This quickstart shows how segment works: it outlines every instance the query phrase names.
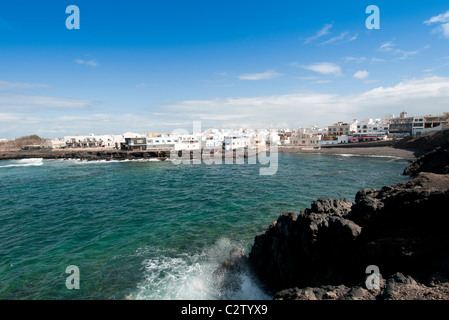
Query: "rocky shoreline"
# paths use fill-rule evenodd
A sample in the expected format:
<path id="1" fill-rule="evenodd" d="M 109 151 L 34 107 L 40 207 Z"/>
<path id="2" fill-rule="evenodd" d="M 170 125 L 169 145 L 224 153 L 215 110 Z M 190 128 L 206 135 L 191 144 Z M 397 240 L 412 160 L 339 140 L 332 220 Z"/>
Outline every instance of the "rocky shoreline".
<path id="1" fill-rule="evenodd" d="M 386 186 L 379 190 L 364 189 L 357 192 L 354 203 L 343 199 L 319 199 L 298 214 L 291 212 L 284 213 L 268 227 L 265 233 L 256 236 L 251 250 L 248 256 L 235 249 L 231 258 L 220 266 L 215 275 L 221 284 L 236 284 L 233 280 L 242 272 L 254 274 L 266 289 L 277 300 L 449 300 L 449 241 L 447 205 L 449 201 L 448 131 L 425 137 L 410 142 L 423 147 L 416 148 L 416 154 L 427 152 L 404 170 L 404 174 L 411 175 L 414 179 L 392 186 Z M 366 272 L 367 267 L 373 265 L 379 268 L 379 287 L 372 288 L 366 280 L 373 275 Z"/>
<path id="2" fill-rule="evenodd" d="M 170 157 L 170 150 L 152 151 L 148 150 L 140 151 L 131 151 L 111 149 L 92 149 L 87 150 L 83 149 L 45 150 L 40 150 L 0 151 L 0 160 L 16 160 L 33 158 L 54 159 L 77 159 L 91 161 L 106 160 L 120 160 L 147 159 L 152 158 L 165 159 Z M 328 147 L 317 150 L 302 149 L 297 147 L 279 147 L 279 153 L 318 154 L 339 154 L 366 156 L 395 157 L 410 160 L 417 159 L 415 150 L 409 150 L 396 148 L 389 146 L 371 147 L 355 146 L 351 148 Z"/>
<path id="3" fill-rule="evenodd" d="M 171 154 L 167 151 L 128 151 L 111 149 L 105 150 L 94 150 L 96 149 L 84 150 L 68 149 L 66 150 L 41 150 L 19 151 L 0 151 L 0 160 L 15 160 L 35 158 L 52 159 L 77 159 L 90 161 L 107 160 L 124 160 L 147 159 L 155 158 L 158 159 L 167 159 Z"/>

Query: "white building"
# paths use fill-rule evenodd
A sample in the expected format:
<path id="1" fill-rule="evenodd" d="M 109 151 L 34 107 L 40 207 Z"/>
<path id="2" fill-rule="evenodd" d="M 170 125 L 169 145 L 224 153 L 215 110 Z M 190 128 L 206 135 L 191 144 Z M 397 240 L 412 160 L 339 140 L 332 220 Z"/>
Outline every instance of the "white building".
<path id="1" fill-rule="evenodd" d="M 388 134 L 389 126 L 389 120 L 385 119 L 366 119 L 356 123 L 356 128 L 357 128 L 355 133 L 360 136 L 373 137 L 385 138 Z"/>
<path id="2" fill-rule="evenodd" d="M 66 136 L 62 138 L 66 147 L 77 148 L 84 148 L 88 147 L 95 148 L 120 148 L 120 144 L 125 142 L 125 138 L 135 138 L 144 137 L 144 135 L 136 134 L 126 133 L 122 135 L 96 135 L 92 133 L 87 136 L 83 135 Z"/>
<path id="3" fill-rule="evenodd" d="M 352 123 L 339 122 L 334 124 L 335 125 L 328 126 L 328 135 L 330 136 L 334 136 L 334 137 L 342 135 L 349 135 L 355 133 L 357 129 L 357 125 L 358 125 L 357 119 L 354 119 Z"/>
<path id="4" fill-rule="evenodd" d="M 210 149 L 215 148 L 220 148 L 223 146 L 224 138 L 226 134 L 221 130 L 213 129 L 209 129 L 202 133 L 201 138 L 201 147 Z"/>
<path id="5" fill-rule="evenodd" d="M 224 147 L 226 151 L 243 148 L 248 148 L 250 144 L 250 139 L 246 136 L 228 136 L 230 137 L 225 137 L 224 142 Z"/>
<path id="6" fill-rule="evenodd" d="M 169 149 L 174 148 L 175 144 L 179 143 L 179 135 L 160 134 L 162 135 L 160 135 L 156 137 L 147 137 L 147 149 Z"/>
<path id="7" fill-rule="evenodd" d="M 281 139 L 278 131 L 276 130 L 270 129 L 267 134 L 266 137 L 266 142 L 267 144 L 280 145 L 281 143 Z"/>
<path id="8" fill-rule="evenodd" d="M 425 117 L 423 116 L 414 116 L 412 124 L 412 135 L 419 135 L 424 133 L 425 131 Z"/>
<path id="9" fill-rule="evenodd" d="M 201 148 L 201 141 L 200 134 L 185 134 L 183 135 L 179 135 L 177 141 L 174 145 L 174 149 L 175 151 L 188 150 L 200 150 Z"/>
<path id="10" fill-rule="evenodd" d="M 297 131 L 306 133 L 314 135 L 321 135 L 319 136 L 327 135 L 328 133 L 328 127 L 321 128 L 317 126 L 310 126 L 308 127 L 302 127 L 297 130 Z"/>

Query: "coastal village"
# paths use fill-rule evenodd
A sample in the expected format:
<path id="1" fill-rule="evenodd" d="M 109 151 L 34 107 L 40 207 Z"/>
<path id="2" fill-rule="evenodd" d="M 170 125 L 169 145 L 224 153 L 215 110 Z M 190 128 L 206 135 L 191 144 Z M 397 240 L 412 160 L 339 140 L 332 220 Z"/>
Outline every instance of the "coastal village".
<path id="1" fill-rule="evenodd" d="M 395 139 L 410 136 L 417 136 L 437 131 L 449 129 L 449 111 L 438 115 L 410 116 L 405 112 L 401 112 L 399 116 L 388 115 L 381 119 L 367 119 L 360 121 L 354 118 L 352 122 L 340 122 L 321 128 L 316 126 L 294 129 L 264 129 L 260 130 L 248 129 L 231 130 L 219 129 L 209 129 L 202 132 L 182 133 L 136 133 L 128 132 L 117 135 L 110 134 L 104 135 L 97 135 L 93 134 L 68 136 L 54 139 L 42 139 L 39 144 L 21 146 L 23 150 L 52 149 L 95 148 L 123 150 L 148 150 L 159 151 L 163 150 L 176 151 L 188 151 L 204 149 L 220 149 L 227 151 L 238 149 L 264 148 L 270 144 L 285 147 L 294 147 L 302 149 L 319 149 L 323 146 L 328 145 L 346 144 Z"/>

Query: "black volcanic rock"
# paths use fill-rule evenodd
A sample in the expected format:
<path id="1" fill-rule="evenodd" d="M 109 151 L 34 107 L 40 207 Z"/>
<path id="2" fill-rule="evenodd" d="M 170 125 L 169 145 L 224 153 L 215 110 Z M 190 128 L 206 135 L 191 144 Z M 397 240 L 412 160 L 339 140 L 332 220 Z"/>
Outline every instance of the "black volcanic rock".
<path id="1" fill-rule="evenodd" d="M 415 176 L 421 172 L 429 172 L 441 174 L 449 174 L 449 144 L 446 144 L 435 149 L 431 151 L 420 157 L 409 166 L 405 168 L 403 174 L 407 176 Z"/>
<path id="2" fill-rule="evenodd" d="M 89 161 L 104 160 L 124 160 L 147 159 L 154 158 L 165 159 L 170 157 L 170 151 L 149 151 L 151 150 L 139 151 L 113 150 L 96 150 L 98 151 L 87 150 L 81 149 L 46 150 L 14 151 L 6 151 L 0 153 L 0 160 L 15 160 L 32 158 L 55 159 L 77 159 Z"/>
<path id="3" fill-rule="evenodd" d="M 340 199 L 333 199 L 321 198 L 312 202 L 310 209 L 305 209 L 305 213 L 321 213 L 333 215 L 345 216 L 350 210 L 353 203 L 348 201 L 344 198 Z"/>
<path id="4" fill-rule="evenodd" d="M 422 173 L 415 179 L 379 190 L 365 189 L 358 192 L 354 204 L 342 199 L 320 199 L 312 203 L 311 208 L 303 210 L 299 215 L 290 212 L 282 214 L 277 221 L 273 222 L 264 234 L 256 236 L 249 258 L 251 265 L 268 290 L 274 293 L 282 289 L 345 285 L 349 287 L 357 285 L 365 276 L 365 268 L 369 265 L 377 265 L 384 277 L 400 272 L 423 278 L 440 270 L 449 256 L 449 241 L 447 204 L 449 203 L 449 176 L 427 173 Z M 303 298 L 306 292 L 296 293 Z M 322 296 L 317 290 L 314 295 Z"/>
<path id="5" fill-rule="evenodd" d="M 445 145 L 449 143 L 449 130 L 444 130 L 442 131 L 438 131 L 420 136 L 416 137 L 407 137 L 396 141 L 393 145 L 394 148 L 411 150 L 415 150 L 415 155 L 420 156 L 433 150 L 441 146 Z"/>
<path id="6" fill-rule="evenodd" d="M 412 277 L 398 272 L 390 276 L 388 279 L 380 281 L 380 288 L 377 290 L 370 290 L 366 289 L 363 283 L 350 287 L 344 285 L 334 286 L 329 286 L 298 288 L 296 287 L 283 290 L 276 293 L 273 300 L 449 300 L 449 279 L 436 274 L 433 276 L 438 277 L 438 283 L 434 284 L 425 284 L 416 280 Z"/>
<path id="7" fill-rule="evenodd" d="M 413 138 L 405 138 L 398 141 L 394 144 L 394 148 L 406 149 L 415 151 L 415 155 L 420 157 L 405 169 L 403 174 L 407 176 L 415 176 L 421 172 L 428 172 L 440 174 L 449 174 L 449 130 L 444 130 Z"/>
<path id="8" fill-rule="evenodd" d="M 292 285 L 302 287 L 311 285 L 334 284 L 352 280 L 352 276 L 345 267 L 353 260 L 352 254 L 356 240 L 360 233 L 360 227 L 353 222 L 340 216 L 340 212 L 346 213 L 348 202 L 344 200 L 336 200 L 331 203 L 340 203 L 342 207 L 329 210 L 331 207 L 316 205 L 324 202 L 314 202 L 313 208 L 321 208 L 330 213 L 314 212 L 312 208 L 304 211 L 298 216 L 294 213 L 285 213 L 280 216 L 277 221 L 272 223 L 265 234 L 257 235 L 249 257 L 252 265 L 261 279 L 266 285 L 268 289 L 274 292 Z"/>

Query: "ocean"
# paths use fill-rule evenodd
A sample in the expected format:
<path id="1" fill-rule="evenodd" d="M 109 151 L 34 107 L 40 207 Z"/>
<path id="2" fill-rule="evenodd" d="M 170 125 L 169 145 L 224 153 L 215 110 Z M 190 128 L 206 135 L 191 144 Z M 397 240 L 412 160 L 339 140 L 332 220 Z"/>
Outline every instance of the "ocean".
<path id="1" fill-rule="evenodd" d="M 378 188 L 407 180 L 401 173 L 409 162 L 399 158 L 314 154 L 279 154 L 278 171 L 273 175 L 259 175 L 260 164 L 214 164 L 176 165 L 169 161 L 99 161 L 26 159 L 0 162 L 0 299 L 245 299 L 271 299 L 252 275 L 241 276 L 239 288 L 227 291 L 215 285 L 211 275 L 221 262 L 228 258 L 230 249 L 238 245 L 248 254 L 256 235 L 263 232 L 282 212 L 292 211 L 298 213 L 319 197 L 354 199 L 356 192 L 363 188 Z M 79 289 L 67 290 L 66 281 L 70 275 L 65 269 L 72 265 L 79 267 Z"/>

